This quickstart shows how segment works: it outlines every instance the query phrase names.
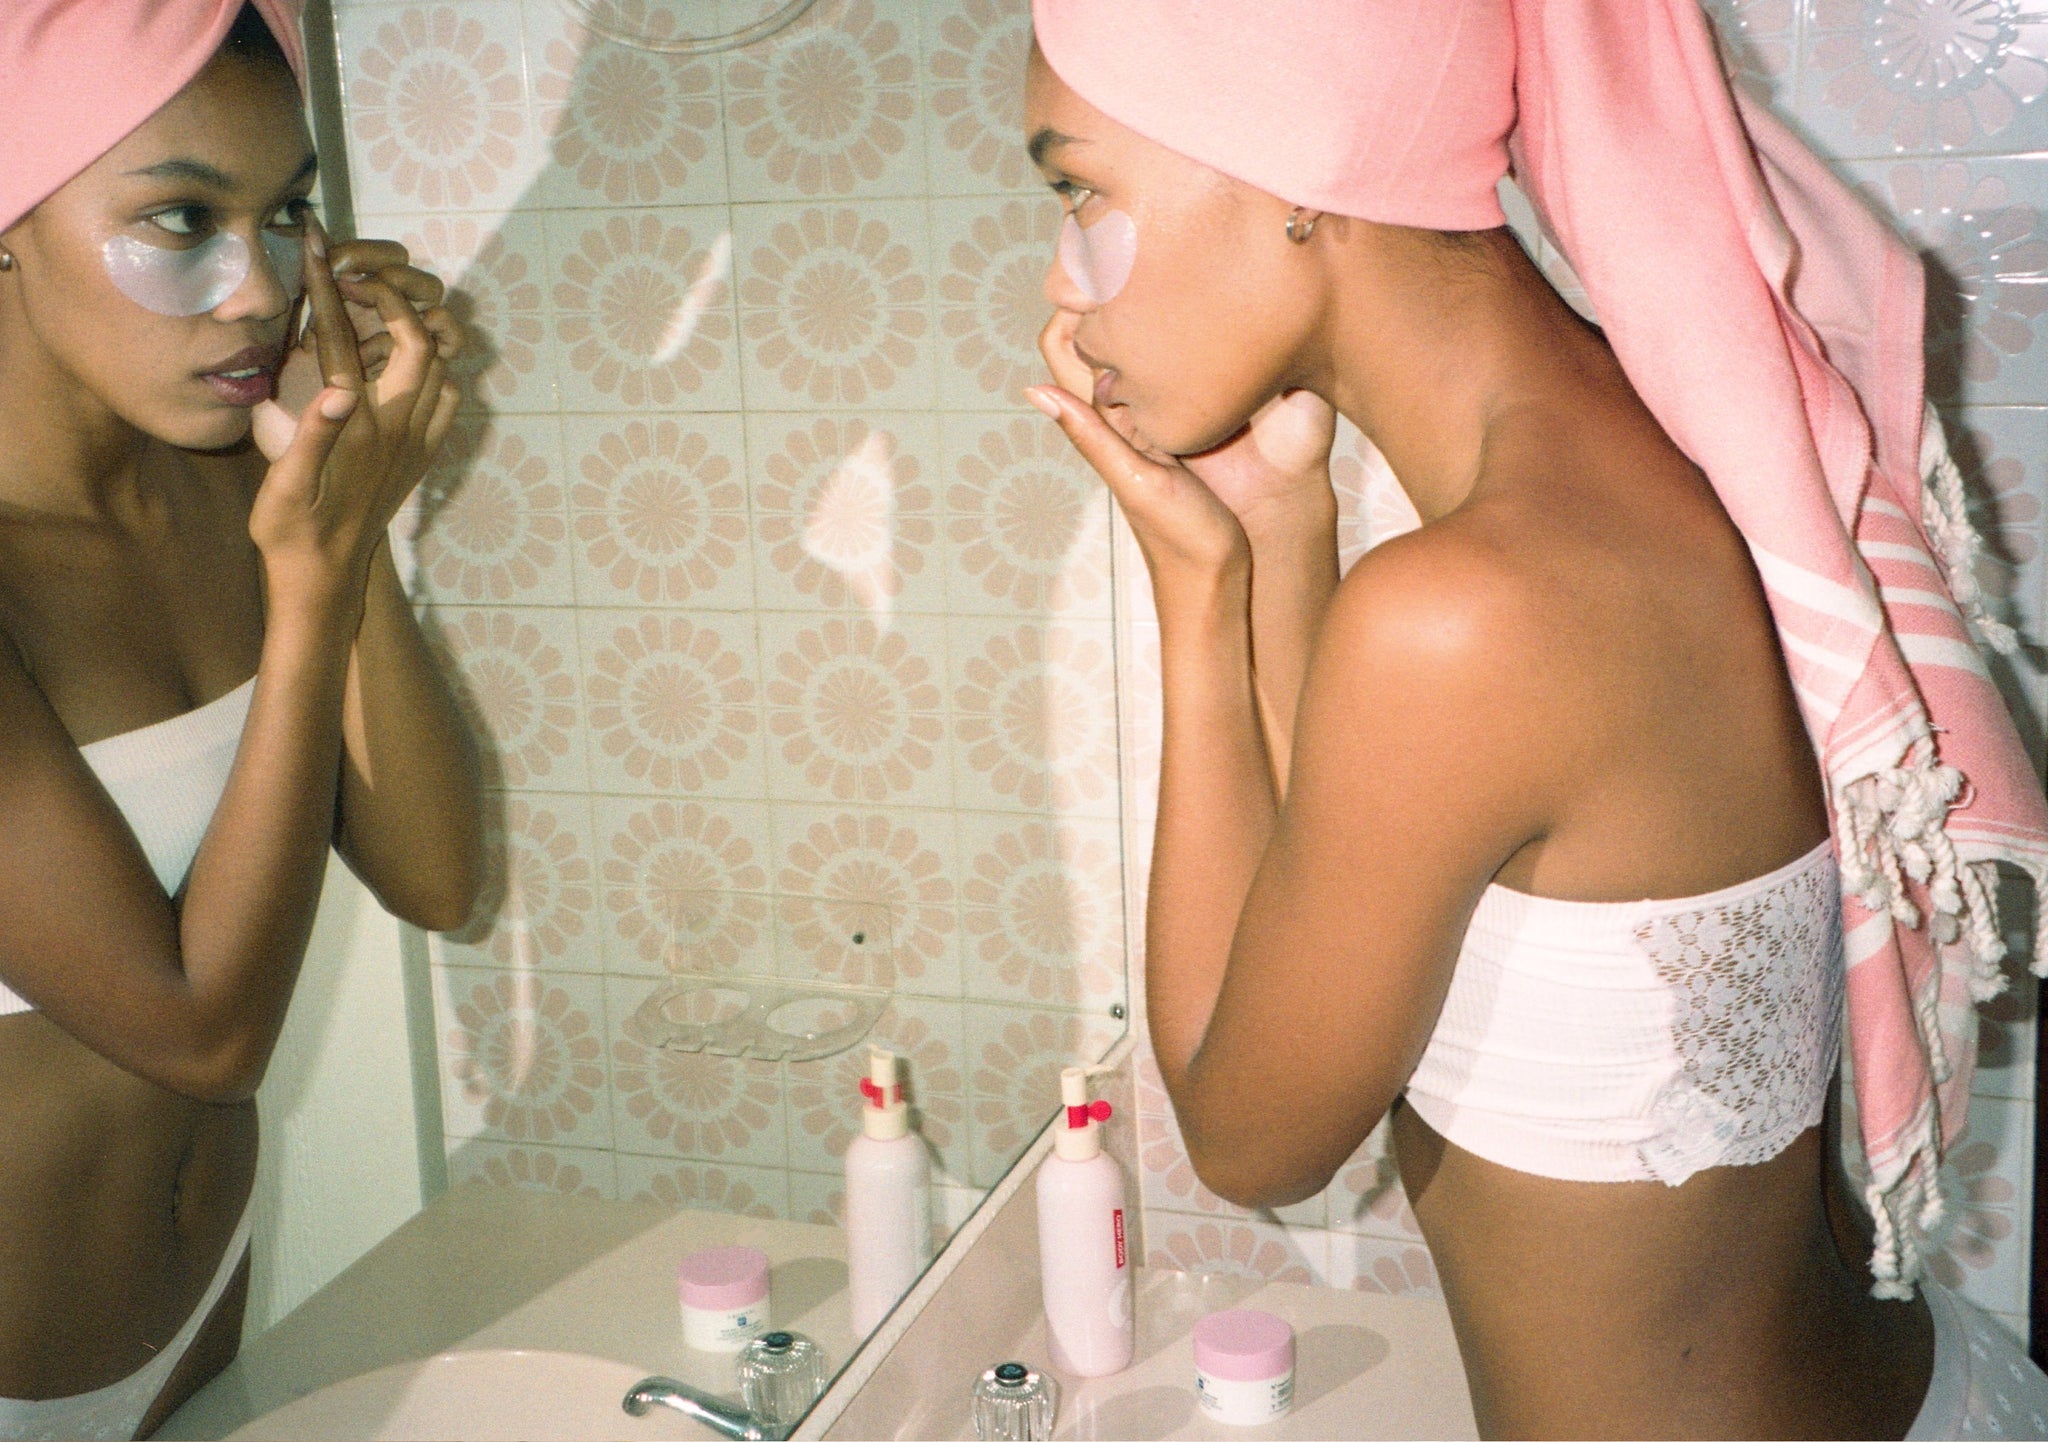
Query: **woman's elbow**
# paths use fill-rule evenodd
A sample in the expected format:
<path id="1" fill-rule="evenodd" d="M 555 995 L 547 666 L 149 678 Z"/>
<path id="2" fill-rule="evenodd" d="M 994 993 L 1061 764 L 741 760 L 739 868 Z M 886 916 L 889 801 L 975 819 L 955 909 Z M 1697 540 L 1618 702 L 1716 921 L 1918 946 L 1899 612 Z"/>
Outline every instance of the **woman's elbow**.
<path id="1" fill-rule="evenodd" d="M 1202 1185 L 1225 1202 L 1249 1209 L 1275 1209 L 1293 1205 L 1321 1193 L 1334 1176 L 1335 1167 L 1325 1169 L 1311 1163 L 1260 1152 L 1252 1147 L 1229 1149 L 1224 1155 L 1207 1155 L 1190 1145 L 1189 1159 Z"/>

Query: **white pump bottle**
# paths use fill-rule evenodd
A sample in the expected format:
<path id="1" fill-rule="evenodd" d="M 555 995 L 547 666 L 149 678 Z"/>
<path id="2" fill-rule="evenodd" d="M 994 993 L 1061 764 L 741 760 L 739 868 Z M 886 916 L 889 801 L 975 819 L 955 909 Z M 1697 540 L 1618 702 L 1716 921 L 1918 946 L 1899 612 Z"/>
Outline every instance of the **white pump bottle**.
<path id="1" fill-rule="evenodd" d="M 1102 1151 L 1101 1124 L 1111 1115 L 1110 1103 L 1088 1097 L 1088 1077 L 1110 1069 L 1070 1067 L 1061 1072 L 1062 1111 L 1055 1121 L 1055 1152 L 1041 1164 L 1036 1181 L 1042 1288 L 1052 1360 L 1059 1369 L 1084 1378 L 1113 1374 L 1130 1365 L 1134 1349 L 1134 1325 L 1123 1175 L 1117 1163 Z"/>
<path id="2" fill-rule="evenodd" d="M 910 1131 L 904 1089 L 897 1076 L 898 1057 L 886 1048 L 870 1047 L 869 1075 L 861 1084 L 862 1133 L 850 1141 L 846 1158 L 845 1221 L 852 1323 L 856 1337 L 864 1337 L 876 1327 L 921 1274 L 931 1257 L 930 1169 L 921 1140 Z"/>

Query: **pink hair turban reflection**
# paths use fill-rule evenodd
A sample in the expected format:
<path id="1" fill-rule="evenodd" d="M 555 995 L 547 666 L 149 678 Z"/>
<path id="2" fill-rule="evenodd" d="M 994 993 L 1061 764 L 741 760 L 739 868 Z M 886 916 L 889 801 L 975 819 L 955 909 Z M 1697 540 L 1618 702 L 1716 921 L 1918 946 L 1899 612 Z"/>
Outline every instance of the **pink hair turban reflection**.
<path id="1" fill-rule="evenodd" d="M 41 202 L 98 159 L 178 94 L 212 58 L 243 8 L 244 0 L 0 0 L 0 171 L 0 233 L 12 227 Z M 253 0 L 303 86 L 304 52 L 300 23 L 304 0 Z"/>
<path id="2" fill-rule="evenodd" d="M 1457 231 L 1502 224 L 1494 186 L 1508 168 L 1577 274 L 1632 385 L 1679 448 L 1707 475 L 1756 559 L 1809 734 L 1825 771 L 1843 887 L 1848 1038 L 1878 1241 L 1872 1265 L 1881 1295 L 1906 1294 L 1920 1266 L 1920 1230 L 1940 1213 L 1939 1152 L 1964 1126 L 1978 1029 L 1969 1007 L 2003 988 L 1994 863 L 2014 863 L 2036 880 L 2036 972 L 2048 967 L 2048 805 L 1976 640 L 2010 649 L 2013 634 L 1980 607 L 1962 485 L 1923 398 L 1923 263 L 1764 107 L 1730 90 L 1698 0 L 1033 0 L 1036 41 L 1054 72 L 1094 108 L 1163 146 L 1295 204 L 1384 223 Z"/>

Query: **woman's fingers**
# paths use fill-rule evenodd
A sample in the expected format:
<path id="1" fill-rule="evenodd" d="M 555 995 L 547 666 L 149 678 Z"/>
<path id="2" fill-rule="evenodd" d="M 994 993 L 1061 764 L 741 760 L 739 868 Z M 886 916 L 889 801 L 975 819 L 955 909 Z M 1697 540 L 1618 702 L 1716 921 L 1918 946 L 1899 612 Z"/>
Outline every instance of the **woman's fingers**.
<path id="1" fill-rule="evenodd" d="M 313 317 L 313 328 L 322 377 L 331 385 L 359 391 L 365 386 L 357 335 L 346 314 L 345 303 L 327 259 L 325 234 L 317 219 L 309 219 L 304 239 L 307 248 L 306 298 Z"/>
<path id="2" fill-rule="evenodd" d="M 426 453 L 430 459 L 439 451 L 447 436 L 457 415 L 462 395 L 460 388 L 453 381 L 444 381 L 434 410 L 426 428 L 424 442 Z"/>
<path id="3" fill-rule="evenodd" d="M 1125 505 L 1144 509 L 1147 488 L 1156 489 L 1163 467 L 1133 449 L 1096 410 L 1063 387 L 1035 385 L 1024 392 L 1028 400 L 1060 425 L 1071 443 Z"/>
<path id="4" fill-rule="evenodd" d="M 1057 385 L 1085 401 L 1092 401 L 1094 386 L 1094 372 L 1079 355 L 1074 342 L 1074 331 L 1080 319 L 1074 312 L 1057 311 L 1040 333 L 1039 348 Z"/>
<path id="5" fill-rule="evenodd" d="M 412 305 L 395 289 L 380 279 L 347 282 L 349 291 L 359 303 L 373 304 L 392 342 L 391 357 L 376 387 L 380 406 L 404 402 L 404 416 L 409 420 L 429 363 L 436 358 L 437 345 Z"/>
<path id="6" fill-rule="evenodd" d="M 360 402 L 358 393 L 344 388 L 328 387 L 321 390 L 297 420 L 294 432 L 266 475 L 265 485 L 316 495 L 328 459 Z"/>
<path id="7" fill-rule="evenodd" d="M 329 256 L 335 275 L 345 277 L 368 277 L 386 270 L 407 266 L 411 256 L 404 245 L 396 241 L 367 239 L 331 242 Z"/>
<path id="8" fill-rule="evenodd" d="M 466 343 L 466 335 L 460 323 L 445 306 L 436 305 L 422 312 L 422 322 L 435 339 L 438 352 L 443 360 L 451 360 L 460 354 Z"/>

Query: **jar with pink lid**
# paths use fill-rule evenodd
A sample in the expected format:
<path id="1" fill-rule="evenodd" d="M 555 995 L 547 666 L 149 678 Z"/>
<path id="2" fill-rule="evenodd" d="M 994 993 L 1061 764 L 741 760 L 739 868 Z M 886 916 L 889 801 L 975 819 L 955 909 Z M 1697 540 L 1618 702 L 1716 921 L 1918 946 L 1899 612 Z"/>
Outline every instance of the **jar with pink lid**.
<path id="1" fill-rule="evenodd" d="M 1233 1425 L 1260 1425 L 1283 1415 L 1291 1408 L 1294 1386 L 1295 1339 L 1292 1328 L 1285 1321 L 1264 1311 L 1236 1309 L 1206 1315 L 1193 1328 L 1198 1397 L 1203 1413 L 1217 1422 Z"/>
<path id="2" fill-rule="evenodd" d="M 770 1329 L 769 1280 L 770 1268 L 767 1256 L 756 1248 L 741 1245 L 705 1248 L 686 1256 L 679 1268 L 679 1290 L 685 1344 L 693 1348 L 713 1352 L 735 1353 Z"/>

